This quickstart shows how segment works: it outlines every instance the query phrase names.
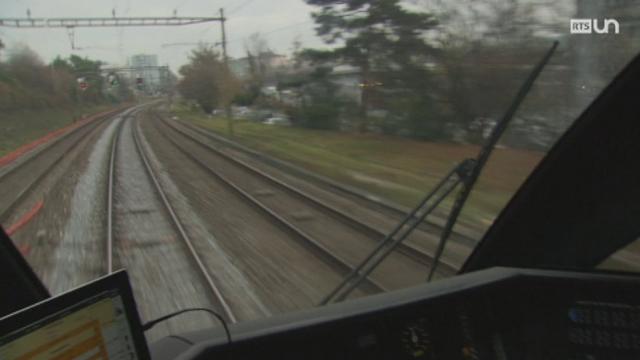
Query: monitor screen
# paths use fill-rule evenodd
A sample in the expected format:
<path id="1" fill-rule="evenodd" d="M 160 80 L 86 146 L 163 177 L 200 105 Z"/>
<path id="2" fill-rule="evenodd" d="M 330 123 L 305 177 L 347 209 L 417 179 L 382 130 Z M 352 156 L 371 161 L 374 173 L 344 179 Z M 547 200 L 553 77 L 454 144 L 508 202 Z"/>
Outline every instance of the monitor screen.
<path id="1" fill-rule="evenodd" d="M 138 359 L 127 314 L 122 296 L 117 290 L 108 290 L 79 302 L 5 335 L 0 337 L 0 359 L 32 359 L 37 360 L 60 359 L 88 360 L 101 359 Z"/>

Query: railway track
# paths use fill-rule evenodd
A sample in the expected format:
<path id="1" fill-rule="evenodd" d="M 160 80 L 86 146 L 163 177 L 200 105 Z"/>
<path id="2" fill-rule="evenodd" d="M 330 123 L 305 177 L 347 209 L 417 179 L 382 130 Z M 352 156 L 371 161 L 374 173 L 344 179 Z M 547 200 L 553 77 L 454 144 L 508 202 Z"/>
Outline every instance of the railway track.
<path id="1" fill-rule="evenodd" d="M 201 141 L 197 138 L 185 131 L 163 119 L 160 119 L 169 127 L 202 146 L 207 148 L 232 163 L 265 180 L 283 190 L 299 198 L 337 220 L 366 234 L 369 238 L 381 241 L 387 234 L 378 228 L 359 220 L 344 210 L 316 196 L 297 188 L 254 166 L 229 154 Z M 410 243 L 404 242 L 399 245 L 399 251 L 412 258 L 423 263 L 428 266 L 432 265 L 433 256 L 426 251 Z M 438 266 L 442 266 L 447 275 L 451 275 L 458 270 L 458 266 L 442 260 Z"/>
<path id="2" fill-rule="evenodd" d="M 223 144 L 229 148 L 246 155 L 281 171 L 289 173 L 337 193 L 353 202 L 374 210 L 399 221 L 408 215 L 409 210 L 376 198 L 367 193 L 308 171 L 292 164 L 255 151 L 203 128 L 180 120 L 181 125 L 217 143 Z M 465 226 L 456 226 L 456 231 L 452 233 L 451 240 L 465 246 L 474 248 L 482 234 L 482 230 L 478 230 Z M 446 221 L 446 214 L 434 214 L 418 226 L 421 231 L 436 236 L 440 235 Z"/>
<path id="3" fill-rule="evenodd" d="M 156 287 L 166 286 L 168 290 L 159 293 L 177 293 L 182 289 L 193 292 L 180 294 L 181 300 L 195 302 L 180 304 L 180 307 L 206 306 L 212 304 L 228 322 L 235 323 L 237 319 L 234 311 L 209 272 L 169 198 L 150 162 L 149 157 L 140 137 L 136 119 L 134 115 L 121 121 L 112 141 L 108 172 L 107 227 L 106 246 L 107 272 L 113 271 L 118 265 L 127 267 L 134 283 L 134 291 L 138 291 L 144 305 L 156 308 L 141 310 L 148 315 L 155 311 L 157 316 L 175 310 L 173 300 L 155 298 L 157 293 Z M 194 275 L 202 281 L 194 283 Z M 161 282 L 153 281 L 159 277 L 163 278 Z M 191 264 L 184 266 L 187 260 Z M 196 301 L 207 302 L 203 304 Z"/>
<path id="4" fill-rule="evenodd" d="M 246 202 L 268 217 L 270 221 L 274 222 L 304 246 L 309 249 L 326 263 L 333 267 L 339 272 L 341 276 L 345 276 L 351 272 L 354 267 L 345 259 L 341 256 L 337 255 L 323 244 L 278 213 L 274 211 L 260 201 L 254 196 L 240 187 L 220 172 L 209 166 L 195 155 L 182 147 L 173 139 L 160 130 L 160 132 L 176 149 L 204 171 L 212 176 Z M 375 280 L 368 279 L 363 285 L 362 290 L 368 293 L 377 293 L 390 290 Z"/>
<path id="5" fill-rule="evenodd" d="M 68 132 L 53 140 L 42 148 L 25 160 L 20 162 L 9 170 L 0 175 L 0 199 L 2 199 L 2 206 L 0 210 L 0 223 L 5 224 L 8 220 L 17 210 L 20 205 L 31 192 L 57 167 L 61 164 L 65 158 L 82 144 L 86 139 L 94 134 L 103 124 L 118 115 L 117 110 L 100 118 L 82 125 Z"/>
<path id="6" fill-rule="evenodd" d="M 299 240 L 305 241 L 321 257 L 339 267 L 344 274 L 348 274 L 377 242 L 371 238 L 372 230 L 350 218 L 341 217 L 342 213 L 319 200 L 287 185 L 272 177 L 234 159 L 229 159 L 226 154 L 220 153 L 214 148 L 195 139 L 157 118 L 155 123 L 162 122 L 163 129 L 159 129 L 160 133 L 181 152 L 235 192 L 245 201 L 250 203 L 279 224 L 298 236 Z M 427 256 L 407 246 L 402 253 L 393 254 L 379 272 L 374 272 L 368 280 L 370 288 L 384 291 L 414 285 L 424 280 L 428 266 L 425 262 Z M 209 152 L 209 157 L 214 156 L 219 158 L 215 166 L 202 160 L 205 155 L 199 155 L 193 144 Z M 309 213 L 315 224 L 308 224 L 298 219 L 291 212 Z M 278 206 L 279 202 L 289 204 L 293 208 L 290 212 Z M 261 194 L 273 192 L 273 196 L 265 196 L 276 200 L 265 199 Z M 192 143 L 189 149 L 185 148 L 185 140 Z M 166 130 L 173 131 L 170 136 Z M 319 227 L 326 228 L 324 232 Z"/>

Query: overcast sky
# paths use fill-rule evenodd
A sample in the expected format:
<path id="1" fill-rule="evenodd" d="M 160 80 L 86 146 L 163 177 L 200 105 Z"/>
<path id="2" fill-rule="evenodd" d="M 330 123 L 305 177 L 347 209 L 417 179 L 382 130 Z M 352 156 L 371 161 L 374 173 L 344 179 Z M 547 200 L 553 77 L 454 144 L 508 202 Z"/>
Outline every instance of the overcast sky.
<path id="1" fill-rule="evenodd" d="M 30 9 L 32 17 L 110 17 L 114 8 L 117 16 L 172 16 L 175 8 L 179 16 L 217 16 L 220 7 L 224 8 L 228 17 L 227 34 L 229 55 L 233 57 L 244 57 L 244 40 L 255 31 L 263 34 L 274 51 L 281 53 L 289 53 L 295 38 L 299 37 L 305 47 L 322 47 L 322 42 L 315 34 L 310 14 L 315 9 L 301 0 L 0 0 L 0 17 L 26 17 L 26 10 Z M 206 41 L 215 42 L 220 40 L 220 23 L 210 23 L 175 27 L 105 28 L 75 28 L 75 45 L 82 50 L 72 50 L 66 29 L 26 29 L 0 28 L 0 38 L 6 43 L 9 50 L 17 44 L 23 43 L 35 50 L 46 62 L 58 55 L 67 56 L 73 53 L 99 59 L 116 64 L 124 64 L 129 56 L 140 53 L 157 54 L 161 65 L 168 64 L 175 70 L 187 61 L 187 54 L 196 46 L 166 46 L 166 44 Z"/>

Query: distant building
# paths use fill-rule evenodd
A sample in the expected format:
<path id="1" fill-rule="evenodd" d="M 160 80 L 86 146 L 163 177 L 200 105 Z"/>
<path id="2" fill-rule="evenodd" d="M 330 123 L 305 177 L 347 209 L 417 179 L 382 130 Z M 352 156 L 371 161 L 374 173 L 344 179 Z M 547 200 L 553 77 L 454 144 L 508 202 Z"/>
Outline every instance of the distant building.
<path id="1" fill-rule="evenodd" d="M 158 64 L 158 60 L 157 55 L 143 54 L 138 54 L 130 57 L 130 66 L 135 67 L 144 67 L 157 66 Z"/>
<path id="2" fill-rule="evenodd" d="M 269 51 L 251 58 L 247 57 L 229 60 L 229 65 L 230 69 L 237 78 L 246 79 L 252 75 L 252 71 L 262 72 L 268 82 L 275 74 L 280 69 L 290 66 L 290 60 L 284 55 L 277 54 Z M 253 66 L 255 70 L 251 70 Z"/>
<path id="3" fill-rule="evenodd" d="M 154 54 L 137 54 L 130 57 L 128 66 L 132 68 L 131 75 L 134 79 L 138 78 L 142 78 L 145 89 L 152 92 L 157 90 L 163 86 L 167 80 L 167 70 L 158 66 L 158 57 Z"/>
<path id="4" fill-rule="evenodd" d="M 337 92 L 338 96 L 352 101 L 356 103 L 360 104 L 362 93 L 362 75 L 359 68 L 351 65 L 344 64 L 340 64 L 333 67 L 332 72 L 328 75 L 333 83 L 338 86 Z"/>
<path id="5" fill-rule="evenodd" d="M 250 74 L 250 63 L 248 57 L 242 58 L 229 60 L 229 67 L 231 71 L 235 76 L 239 78 L 244 79 L 248 78 Z"/>

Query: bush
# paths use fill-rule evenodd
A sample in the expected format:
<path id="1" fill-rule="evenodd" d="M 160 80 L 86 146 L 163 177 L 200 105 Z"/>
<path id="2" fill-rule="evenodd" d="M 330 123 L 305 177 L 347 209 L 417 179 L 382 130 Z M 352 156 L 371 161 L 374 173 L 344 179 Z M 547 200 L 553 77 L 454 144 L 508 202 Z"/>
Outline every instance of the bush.
<path id="1" fill-rule="evenodd" d="M 300 120 L 299 124 L 304 127 L 316 129 L 335 130 L 339 128 L 339 123 L 340 107 L 338 102 L 334 101 L 322 101 L 324 102 L 319 102 L 303 107 L 300 112 Z"/>
<path id="2" fill-rule="evenodd" d="M 409 113 L 406 120 L 411 137 L 422 140 L 436 141 L 441 140 L 449 140 L 450 138 L 446 126 L 447 122 L 435 112 L 430 112 L 420 106 L 419 107 L 412 109 Z"/>
<path id="3" fill-rule="evenodd" d="M 51 65 L 47 65 L 31 50 L 25 47 L 13 51 L 6 62 L 0 63 L 0 111 L 14 111 L 25 109 L 63 108 L 76 105 L 79 101 L 75 72 L 82 71 L 87 72 L 98 71 L 100 62 L 82 58 L 72 55 L 68 61 L 57 57 Z M 88 91 L 83 94 L 83 103 L 100 103 L 105 100 L 102 91 L 102 78 L 96 75 L 91 77 L 87 76 L 92 85 Z M 85 66 L 81 68 L 76 68 L 76 64 Z"/>
<path id="4" fill-rule="evenodd" d="M 252 106 L 256 101 L 260 95 L 260 87 L 251 85 L 245 88 L 241 93 L 235 96 L 232 102 L 236 105 L 241 106 Z"/>

